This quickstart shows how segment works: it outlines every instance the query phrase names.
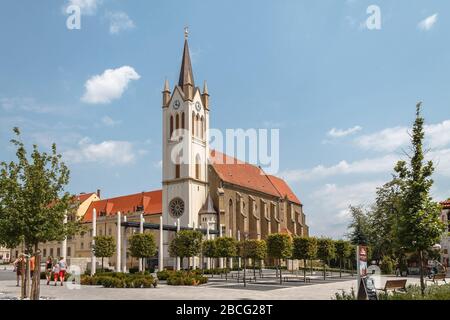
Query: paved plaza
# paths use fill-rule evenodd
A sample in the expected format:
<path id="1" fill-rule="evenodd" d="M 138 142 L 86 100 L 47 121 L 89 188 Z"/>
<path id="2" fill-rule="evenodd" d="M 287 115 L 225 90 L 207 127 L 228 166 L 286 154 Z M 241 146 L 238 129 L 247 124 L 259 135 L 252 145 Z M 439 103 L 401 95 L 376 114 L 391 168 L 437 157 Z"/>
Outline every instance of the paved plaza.
<path id="1" fill-rule="evenodd" d="M 251 282 L 245 288 L 242 282 L 238 283 L 235 278 L 231 278 L 227 281 L 219 276 L 212 277 L 207 284 L 197 287 L 171 286 L 161 283 L 157 288 L 143 289 L 109 289 L 98 286 L 82 286 L 78 289 L 69 289 L 67 285 L 62 286 L 47 286 L 45 281 L 41 281 L 41 295 L 44 299 L 65 300 L 190 300 L 307 300 L 331 300 L 335 293 L 344 290 L 349 291 L 356 286 L 356 278 L 349 275 L 339 279 L 339 275 L 334 275 L 326 280 L 322 278 L 319 272 L 311 277 L 311 282 L 306 284 L 302 281 L 293 279 L 280 285 L 275 278 L 257 278 L 257 283 Z M 20 296 L 20 288 L 16 287 L 15 274 L 10 270 L 0 270 L 0 299 L 13 299 Z M 418 284 L 419 280 L 417 277 L 408 277 L 408 284 Z M 382 276 L 380 280 L 381 288 L 389 277 Z"/>

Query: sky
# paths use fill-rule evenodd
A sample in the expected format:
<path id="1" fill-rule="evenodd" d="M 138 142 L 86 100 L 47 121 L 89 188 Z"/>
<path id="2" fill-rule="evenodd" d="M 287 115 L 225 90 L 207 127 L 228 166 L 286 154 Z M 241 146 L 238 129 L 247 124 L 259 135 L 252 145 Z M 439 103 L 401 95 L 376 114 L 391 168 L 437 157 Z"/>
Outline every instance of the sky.
<path id="1" fill-rule="evenodd" d="M 47 151 L 54 141 L 72 171 L 68 191 L 75 193 L 102 190 L 102 198 L 161 188 L 161 93 L 166 77 L 172 88 L 178 78 L 184 37 L 184 26 L 189 25 L 189 42 L 196 84 L 201 85 L 207 79 L 211 105 L 211 127 L 223 130 L 230 128 L 274 128 L 280 130 L 280 162 L 279 175 L 285 178 L 302 201 L 312 235 L 340 238 L 345 235 L 349 221 L 348 208 L 349 204 L 369 206 L 373 202 L 376 188 L 390 179 L 395 162 L 405 157 L 409 142 L 408 129 L 413 123 L 416 103 L 422 101 L 426 126 L 427 157 L 435 161 L 436 167 L 433 197 L 439 201 L 450 197 L 450 43 L 447 38 L 450 27 L 450 1 L 373 0 L 270 1 L 266 0 L 230 1 L 58 0 L 3 0 L 0 7 L 0 160 L 13 160 L 14 150 L 9 142 L 14 125 L 20 127 L 27 146 L 35 143 Z M 81 10 L 80 29 L 68 29 L 66 7 L 77 4 Z M 378 29 L 365 22 L 379 22 Z M 378 15 L 367 8 L 376 5 Z"/>

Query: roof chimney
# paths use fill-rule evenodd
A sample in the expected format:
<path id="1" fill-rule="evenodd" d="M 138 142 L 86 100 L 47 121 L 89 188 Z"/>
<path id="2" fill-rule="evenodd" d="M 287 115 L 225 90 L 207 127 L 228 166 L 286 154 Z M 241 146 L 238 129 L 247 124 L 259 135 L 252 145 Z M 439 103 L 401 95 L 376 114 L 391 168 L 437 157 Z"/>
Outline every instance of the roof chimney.
<path id="1" fill-rule="evenodd" d="M 98 188 L 96 193 L 99 199 L 100 197 L 101 199 L 101 190 L 99 189 Z"/>

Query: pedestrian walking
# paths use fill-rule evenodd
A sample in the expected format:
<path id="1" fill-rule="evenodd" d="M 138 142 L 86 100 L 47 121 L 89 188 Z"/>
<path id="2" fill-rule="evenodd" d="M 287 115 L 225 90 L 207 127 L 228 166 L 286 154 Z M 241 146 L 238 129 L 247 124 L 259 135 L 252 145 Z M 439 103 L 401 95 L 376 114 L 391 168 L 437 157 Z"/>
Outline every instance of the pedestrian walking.
<path id="1" fill-rule="evenodd" d="M 45 261 L 46 271 L 46 275 L 47 285 L 49 285 L 51 280 L 53 265 L 53 260 L 51 256 L 48 256 L 46 262 Z"/>
<path id="2" fill-rule="evenodd" d="M 54 280 L 55 286 L 57 286 L 58 280 L 60 273 L 60 267 L 58 262 L 56 263 L 55 263 L 52 269 Z"/>
<path id="3" fill-rule="evenodd" d="M 60 271 L 59 272 L 59 276 L 61 285 L 62 287 L 65 279 L 65 276 L 67 268 L 67 264 L 64 258 L 65 257 L 60 257 L 59 264 Z"/>

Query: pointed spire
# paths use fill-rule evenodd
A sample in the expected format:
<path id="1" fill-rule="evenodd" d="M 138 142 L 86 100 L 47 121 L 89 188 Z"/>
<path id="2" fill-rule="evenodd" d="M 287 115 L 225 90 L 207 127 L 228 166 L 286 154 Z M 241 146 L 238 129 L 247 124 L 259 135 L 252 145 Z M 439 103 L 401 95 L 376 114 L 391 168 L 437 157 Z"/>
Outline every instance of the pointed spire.
<path id="1" fill-rule="evenodd" d="M 188 42 L 187 37 L 185 40 L 183 54 L 181 67 L 178 85 L 183 88 L 186 85 L 190 85 L 193 87 L 195 87 L 193 74 L 191 61 L 189 51 Z"/>
<path id="2" fill-rule="evenodd" d="M 209 95 L 208 88 L 206 80 L 204 81 L 203 94 L 204 95 Z"/>
<path id="3" fill-rule="evenodd" d="M 170 92 L 170 88 L 169 83 L 167 79 L 167 77 L 165 80 L 163 92 Z"/>
<path id="4" fill-rule="evenodd" d="M 199 214 L 215 214 L 217 213 L 215 209 L 214 208 L 213 202 L 209 192 L 206 200 L 199 212 Z"/>

